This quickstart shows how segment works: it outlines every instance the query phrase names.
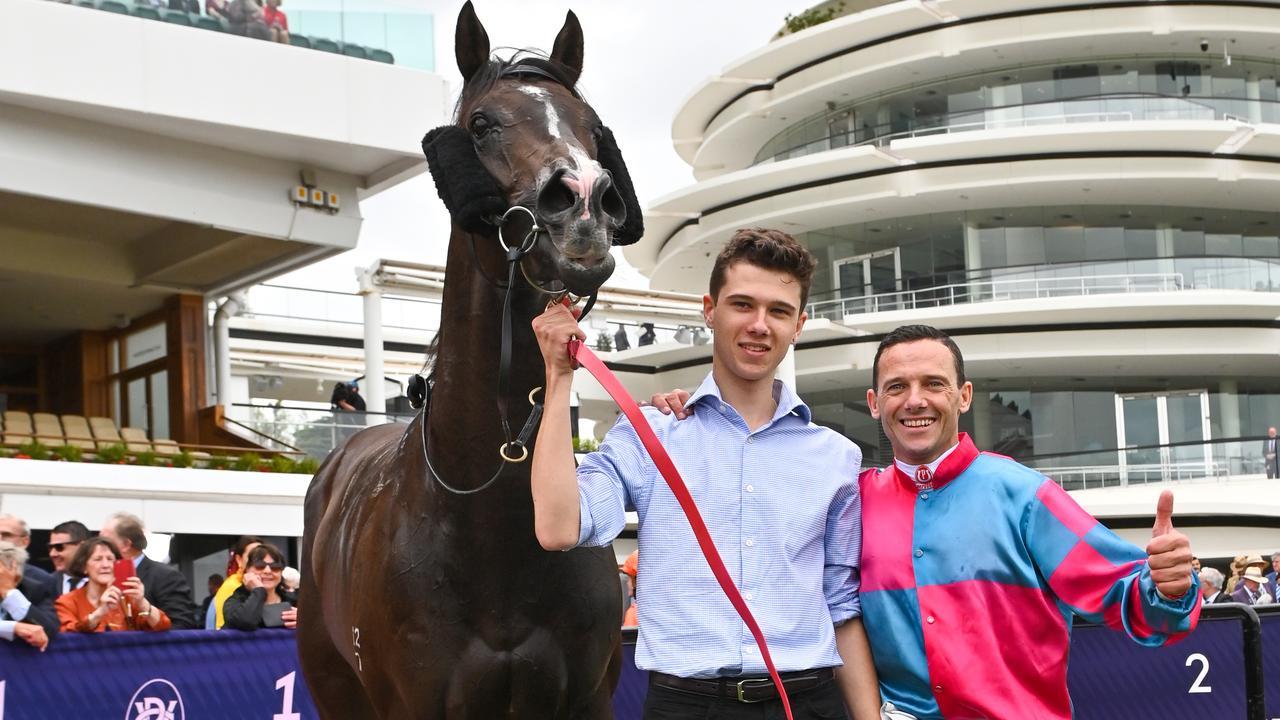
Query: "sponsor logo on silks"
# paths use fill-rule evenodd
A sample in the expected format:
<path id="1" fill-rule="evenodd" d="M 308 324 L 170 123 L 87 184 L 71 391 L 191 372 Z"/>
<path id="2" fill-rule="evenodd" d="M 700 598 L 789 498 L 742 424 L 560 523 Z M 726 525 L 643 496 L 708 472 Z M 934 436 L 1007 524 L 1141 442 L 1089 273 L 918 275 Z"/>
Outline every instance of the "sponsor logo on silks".
<path id="1" fill-rule="evenodd" d="M 928 489 L 932 487 L 933 474 L 928 466 L 923 464 L 916 467 L 914 482 L 921 489 Z"/>
<path id="2" fill-rule="evenodd" d="M 134 694 L 129 703 L 124 720 L 185 720 L 185 712 L 181 696 L 174 684 L 162 678 L 155 678 L 144 683 Z"/>

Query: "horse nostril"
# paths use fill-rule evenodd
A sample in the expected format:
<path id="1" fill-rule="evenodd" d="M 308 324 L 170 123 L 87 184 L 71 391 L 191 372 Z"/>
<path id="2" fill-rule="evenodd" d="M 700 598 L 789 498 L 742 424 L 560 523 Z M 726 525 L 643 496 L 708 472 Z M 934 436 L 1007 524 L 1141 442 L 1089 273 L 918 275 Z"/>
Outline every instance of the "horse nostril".
<path id="1" fill-rule="evenodd" d="M 621 225 L 626 220 L 626 208 L 622 197 L 619 191 L 610 182 L 600 197 L 600 209 L 603 214 L 614 220 L 617 224 Z"/>
<path id="2" fill-rule="evenodd" d="M 576 205 L 578 201 L 576 196 L 564 181 L 566 171 L 562 169 L 552 174 L 540 189 L 537 196 L 537 214 L 543 218 L 555 218 L 572 210 Z"/>

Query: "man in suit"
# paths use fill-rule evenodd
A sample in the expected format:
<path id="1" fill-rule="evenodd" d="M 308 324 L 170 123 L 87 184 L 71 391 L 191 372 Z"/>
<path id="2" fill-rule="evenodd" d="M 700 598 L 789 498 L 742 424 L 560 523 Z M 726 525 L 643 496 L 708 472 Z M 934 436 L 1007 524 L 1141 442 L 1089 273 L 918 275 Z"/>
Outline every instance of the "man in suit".
<path id="1" fill-rule="evenodd" d="M 53 606 L 52 598 L 48 596 L 48 581 L 26 574 L 28 555 L 25 548 L 7 540 L 0 540 L 0 638 L 10 642 L 20 640 L 43 652 L 47 647 L 50 639 L 57 633 L 59 624 Z"/>
<path id="2" fill-rule="evenodd" d="M 147 544 L 144 525 L 137 516 L 124 512 L 114 514 L 105 521 L 100 534 L 116 543 L 124 557 L 134 562 L 136 574 L 144 585 L 146 601 L 163 610 L 171 619 L 173 629 L 197 629 L 196 610 L 188 583 L 179 571 L 169 565 L 154 562 L 143 554 Z"/>
<path id="3" fill-rule="evenodd" d="M 58 524 L 51 530 L 48 546 L 49 557 L 54 568 L 49 588 L 51 597 L 56 598 L 79 587 L 87 580 L 82 577 L 79 582 L 74 582 L 67 572 L 71 560 L 81 543 L 89 537 L 89 531 L 83 523 L 72 520 Z"/>
<path id="4" fill-rule="evenodd" d="M 1199 574 L 1201 582 L 1201 591 L 1204 605 L 1232 602 L 1232 598 L 1222 590 L 1225 578 L 1221 572 L 1213 568 L 1203 568 Z"/>
<path id="5" fill-rule="evenodd" d="M 1268 437 L 1263 440 L 1263 455 L 1266 472 L 1268 479 L 1274 479 L 1280 477 L 1280 473 L 1277 466 L 1278 458 L 1278 452 L 1280 452 L 1280 438 L 1277 438 L 1277 428 L 1273 426 L 1268 428 Z"/>
<path id="6" fill-rule="evenodd" d="M 1265 582 L 1265 578 L 1257 567 L 1251 565 L 1246 569 L 1236 590 L 1231 595 L 1233 601 L 1248 605 L 1255 605 L 1265 596 L 1262 586 Z M 1270 597 L 1266 602 L 1274 601 L 1274 597 Z"/>

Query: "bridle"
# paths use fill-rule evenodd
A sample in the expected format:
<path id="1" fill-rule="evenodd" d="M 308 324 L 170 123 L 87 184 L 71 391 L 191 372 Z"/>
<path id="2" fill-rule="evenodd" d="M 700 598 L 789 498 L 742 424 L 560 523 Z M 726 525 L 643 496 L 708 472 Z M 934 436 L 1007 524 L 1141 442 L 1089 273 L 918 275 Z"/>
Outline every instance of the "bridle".
<path id="1" fill-rule="evenodd" d="M 533 290 L 549 297 L 548 306 L 561 302 L 567 297 L 575 304 L 583 298 L 571 296 L 568 289 L 549 291 L 530 278 L 522 263 L 546 230 L 538 225 L 535 213 L 524 205 L 513 205 L 496 222 L 498 241 L 504 251 L 507 265 L 507 278 L 505 284 L 497 282 L 484 270 L 475 250 L 475 234 L 470 238 L 473 259 L 482 276 L 494 287 L 504 292 L 499 365 L 497 402 L 504 440 L 498 450 L 500 463 L 490 478 L 478 487 L 467 490 L 456 488 L 443 479 L 432 463 L 428 447 L 428 428 L 430 400 L 434 372 L 425 377 L 416 373 L 410 378 L 408 392 L 411 406 L 420 409 L 421 440 L 424 460 L 433 479 L 446 490 L 456 495 L 469 495 L 483 491 L 494 483 L 508 464 L 522 463 L 529 457 L 528 444 L 541 419 L 543 404 L 534 398 L 542 388 L 537 386 L 527 395 L 532 409 L 521 431 L 513 437 L 508 419 L 507 397 L 510 387 L 510 374 L 513 337 L 512 299 L 517 283 L 517 270 Z M 520 211 L 525 212 L 533 223 L 519 245 L 508 244 L 502 232 L 512 214 Z M 594 305 L 599 291 L 588 296 L 578 319 L 584 318 Z"/>

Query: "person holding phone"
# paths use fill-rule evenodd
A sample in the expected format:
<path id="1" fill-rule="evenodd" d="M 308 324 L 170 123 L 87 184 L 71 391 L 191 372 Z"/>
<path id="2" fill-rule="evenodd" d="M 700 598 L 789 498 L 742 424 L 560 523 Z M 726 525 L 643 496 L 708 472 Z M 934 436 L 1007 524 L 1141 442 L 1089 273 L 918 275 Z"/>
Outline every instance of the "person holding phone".
<path id="1" fill-rule="evenodd" d="M 223 610 L 225 621 L 223 627 L 247 631 L 268 627 L 296 628 L 296 596 L 281 586 L 284 557 L 277 548 L 268 543 L 263 543 L 250 552 L 243 575 L 243 582 L 226 601 Z"/>
<path id="2" fill-rule="evenodd" d="M 171 629 L 172 623 L 168 615 L 160 608 L 152 606 L 145 596 L 145 586 L 133 571 L 133 562 L 124 558 L 115 543 L 105 537 L 94 537 L 82 542 L 67 568 L 72 577 L 86 579 L 85 584 L 73 591 L 59 597 L 55 604 L 62 632 L 97 632 L 131 630 L 162 631 Z"/>

